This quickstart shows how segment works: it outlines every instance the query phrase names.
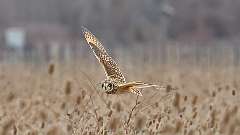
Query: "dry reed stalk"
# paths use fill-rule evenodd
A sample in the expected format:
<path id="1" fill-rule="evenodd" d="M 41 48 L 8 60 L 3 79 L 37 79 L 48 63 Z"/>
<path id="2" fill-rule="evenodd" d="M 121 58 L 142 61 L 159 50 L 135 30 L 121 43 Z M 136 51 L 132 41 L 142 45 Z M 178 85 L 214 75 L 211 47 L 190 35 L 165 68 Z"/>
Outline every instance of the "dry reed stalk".
<path id="1" fill-rule="evenodd" d="M 194 96 L 192 100 L 192 104 L 193 106 L 196 105 L 198 98 L 198 96 Z"/>
<path id="2" fill-rule="evenodd" d="M 208 121 L 209 119 L 208 124 L 209 129 L 210 128 L 214 128 L 214 127 L 216 124 L 216 111 L 214 110 L 213 109 L 210 113 L 209 117 Z"/>
<path id="3" fill-rule="evenodd" d="M 76 99 L 76 103 L 77 105 L 81 104 L 82 98 L 79 94 Z"/>
<path id="4" fill-rule="evenodd" d="M 173 103 L 174 108 L 175 106 L 179 111 L 180 107 L 180 94 L 177 92 L 176 91 L 175 97 Z"/>
<path id="5" fill-rule="evenodd" d="M 184 96 L 184 101 L 186 102 L 188 98 L 187 96 Z"/>
<path id="6" fill-rule="evenodd" d="M 216 92 L 214 90 L 211 95 L 213 96 L 211 97 L 216 97 Z"/>
<path id="7" fill-rule="evenodd" d="M 232 95 L 235 96 L 236 95 L 236 91 L 234 90 L 232 90 Z"/>
<path id="8" fill-rule="evenodd" d="M 192 119 L 196 119 L 198 113 L 197 112 L 193 112 Z"/>
<path id="9" fill-rule="evenodd" d="M 111 118 L 109 122 L 109 129 L 112 129 L 110 130 L 114 132 L 117 131 L 118 127 L 119 129 L 120 122 L 119 118 Z"/>
<path id="10" fill-rule="evenodd" d="M 60 130 L 56 127 L 54 127 L 50 128 L 47 132 L 47 135 L 58 135 L 60 133 L 58 131 Z"/>
<path id="11" fill-rule="evenodd" d="M 117 112 L 121 112 L 123 110 L 122 106 L 120 102 L 115 102 L 113 105 L 113 110 L 114 108 Z"/>
<path id="12" fill-rule="evenodd" d="M 72 90 L 72 85 L 71 81 L 68 80 L 65 85 L 64 91 L 65 93 L 65 95 L 70 95 Z"/>
<path id="13" fill-rule="evenodd" d="M 16 125 L 14 123 L 13 130 L 13 135 L 17 135 L 18 130 L 17 129 Z"/>
<path id="14" fill-rule="evenodd" d="M 55 70 L 55 66 L 52 62 L 50 65 L 49 63 L 48 69 L 48 73 L 49 75 L 53 75 Z"/>
<path id="15" fill-rule="evenodd" d="M 9 102 L 13 101 L 15 98 L 15 94 L 11 92 L 7 95 L 7 97 L 6 101 Z"/>
<path id="16" fill-rule="evenodd" d="M 15 120 L 12 119 L 10 120 L 5 123 L 4 124 L 2 129 L 3 129 L 1 134 L 4 135 L 5 135 L 9 134 L 9 129 L 10 131 L 13 126 L 14 126 Z"/>
<path id="17" fill-rule="evenodd" d="M 175 124 L 175 131 L 173 132 L 177 133 L 181 132 L 183 125 L 184 124 L 180 121 L 177 121 Z"/>
<path id="18" fill-rule="evenodd" d="M 146 118 L 144 117 L 137 117 L 135 120 L 135 127 L 134 125 L 135 129 L 135 130 L 139 130 L 143 129 L 146 121 Z"/>

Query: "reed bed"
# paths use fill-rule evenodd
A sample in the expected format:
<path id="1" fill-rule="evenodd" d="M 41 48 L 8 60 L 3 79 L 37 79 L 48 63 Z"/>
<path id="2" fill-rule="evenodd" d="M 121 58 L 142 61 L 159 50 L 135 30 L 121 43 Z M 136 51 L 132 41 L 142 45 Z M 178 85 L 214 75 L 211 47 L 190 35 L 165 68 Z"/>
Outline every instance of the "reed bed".
<path id="1" fill-rule="evenodd" d="M 70 64 L 54 63 L 38 66 L 19 64 L 16 65 L 10 64 L 1 65 L 0 72 L 0 135 L 37 135 L 41 134 L 52 135 L 67 135 L 71 134 L 80 135 L 90 135 L 101 134 L 105 135 L 114 134 L 135 134 L 140 135 L 144 134 L 151 135 L 170 135 L 174 134 L 179 135 L 238 135 L 240 132 L 240 96 L 239 83 L 240 77 L 236 74 L 230 74 L 220 69 L 212 69 L 207 71 L 201 70 L 193 70 L 186 68 L 174 68 L 169 66 L 147 67 L 140 67 L 132 72 L 125 69 L 130 74 L 127 75 L 128 80 L 132 79 L 145 81 L 167 86 L 168 90 L 144 89 L 142 98 L 132 94 L 120 95 L 107 95 L 96 88 L 96 84 L 104 78 L 101 67 L 89 67 L 80 63 Z"/>

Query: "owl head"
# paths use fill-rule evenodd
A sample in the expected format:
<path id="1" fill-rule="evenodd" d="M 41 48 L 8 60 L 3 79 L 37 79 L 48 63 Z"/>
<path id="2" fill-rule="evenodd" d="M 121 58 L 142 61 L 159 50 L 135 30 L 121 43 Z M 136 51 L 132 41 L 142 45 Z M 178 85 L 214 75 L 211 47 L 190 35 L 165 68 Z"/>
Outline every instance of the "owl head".
<path id="1" fill-rule="evenodd" d="M 104 80 L 104 81 L 100 83 L 101 87 L 101 89 L 105 92 L 110 93 L 115 90 L 117 89 L 117 87 L 116 83 L 111 80 Z"/>

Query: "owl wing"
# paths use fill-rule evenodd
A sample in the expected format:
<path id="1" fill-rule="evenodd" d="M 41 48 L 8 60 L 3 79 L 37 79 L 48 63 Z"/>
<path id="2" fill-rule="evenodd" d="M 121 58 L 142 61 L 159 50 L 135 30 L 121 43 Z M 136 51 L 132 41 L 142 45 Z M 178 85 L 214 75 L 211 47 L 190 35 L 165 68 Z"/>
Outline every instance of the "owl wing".
<path id="1" fill-rule="evenodd" d="M 93 51 L 96 57 L 99 61 L 100 63 L 103 67 L 105 71 L 105 73 L 108 79 L 112 79 L 120 83 L 126 83 L 125 78 L 114 60 L 109 56 L 107 52 L 104 48 L 100 41 L 86 28 L 82 26 L 82 31 L 85 38 L 87 42 Z"/>
<path id="2" fill-rule="evenodd" d="M 128 87 L 143 88 L 153 87 L 158 88 L 162 88 L 158 85 L 146 83 L 140 81 L 136 81 L 134 82 L 130 82 L 122 84 L 121 84 L 118 86 L 122 89 L 126 89 Z"/>
<path id="3" fill-rule="evenodd" d="M 138 82 L 130 82 L 122 84 L 119 85 L 119 90 L 120 94 L 122 92 L 131 92 L 140 96 L 142 96 L 142 94 L 140 90 L 141 89 L 150 87 L 154 87 L 158 89 L 161 88 L 157 85 L 153 84 L 144 83 L 140 81 L 136 81 Z"/>

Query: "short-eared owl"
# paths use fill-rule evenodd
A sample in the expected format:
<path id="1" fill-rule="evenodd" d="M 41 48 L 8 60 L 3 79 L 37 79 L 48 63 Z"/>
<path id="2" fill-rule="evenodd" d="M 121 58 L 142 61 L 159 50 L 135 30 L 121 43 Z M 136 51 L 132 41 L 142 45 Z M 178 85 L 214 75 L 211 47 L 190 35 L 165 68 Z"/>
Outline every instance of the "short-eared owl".
<path id="1" fill-rule="evenodd" d="M 139 89 L 149 87 L 158 87 L 157 85 L 149 84 L 138 81 L 136 82 L 126 82 L 125 78 L 114 60 L 110 57 L 99 40 L 86 28 L 82 26 L 82 31 L 85 38 L 87 42 L 93 51 L 96 57 L 99 61 L 103 67 L 105 71 L 105 73 L 107 77 L 102 83 L 101 81 L 101 87 L 107 94 L 111 94 L 130 93 L 134 93 L 140 96 L 142 96 L 141 91 L 140 93 Z"/>

